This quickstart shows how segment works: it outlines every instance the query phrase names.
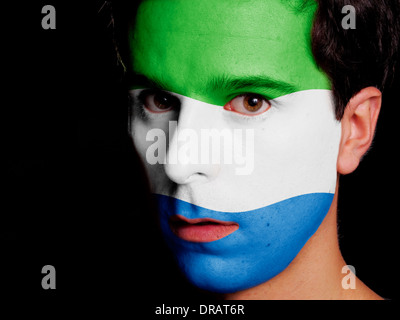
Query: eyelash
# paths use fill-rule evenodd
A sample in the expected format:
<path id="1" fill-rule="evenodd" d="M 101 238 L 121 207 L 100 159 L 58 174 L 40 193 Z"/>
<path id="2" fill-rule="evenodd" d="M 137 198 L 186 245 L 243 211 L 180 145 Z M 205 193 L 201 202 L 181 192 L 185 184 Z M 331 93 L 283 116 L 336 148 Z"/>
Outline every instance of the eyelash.
<path id="1" fill-rule="evenodd" d="M 168 112 L 162 113 L 154 113 L 150 111 L 145 107 L 146 99 L 149 95 L 158 93 L 164 91 L 156 89 L 142 89 L 139 94 L 135 96 L 132 94 L 133 98 L 131 99 L 133 100 L 132 104 L 135 109 L 136 107 L 140 114 L 140 117 L 145 120 L 153 120 L 158 119 L 162 116 L 168 114 Z M 270 105 L 270 109 L 260 114 L 256 115 L 248 115 L 229 110 L 225 110 L 223 106 L 221 107 L 223 112 L 229 116 L 235 118 L 235 120 L 248 122 L 253 121 L 261 121 L 267 117 L 269 113 L 271 113 L 275 107 L 273 103 L 263 95 L 251 93 L 242 93 L 236 95 L 227 102 L 228 103 L 237 97 L 242 96 L 254 94 L 254 95 L 258 95 L 264 98 L 266 102 Z"/>
<path id="2" fill-rule="evenodd" d="M 145 106 L 146 102 L 146 98 L 150 95 L 162 92 L 161 90 L 153 89 L 143 89 L 136 95 L 132 93 L 131 92 L 132 103 L 132 107 L 139 111 L 139 116 L 144 120 L 155 120 L 159 119 L 164 116 L 168 116 L 168 112 L 163 113 L 155 113 L 148 110 Z"/>
<path id="3" fill-rule="evenodd" d="M 261 94 L 250 92 L 246 92 L 244 93 L 238 93 L 230 96 L 232 96 L 232 97 L 225 105 L 232 102 L 235 99 L 240 97 L 253 96 L 259 97 L 263 99 L 269 106 L 269 108 L 263 112 L 253 115 L 241 113 L 241 112 L 233 110 L 226 110 L 224 105 L 224 110 L 228 111 L 235 115 L 240 116 L 246 121 L 261 119 L 263 119 L 262 115 L 266 114 L 273 106 L 271 102 L 270 103 L 270 99 Z"/>
<path id="4" fill-rule="evenodd" d="M 257 115 L 251 116 L 252 115 L 247 115 L 232 111 L 226 110 L 223 109 L 224 112 L 226 112 L 227 116 L 234 118 L 234 120 L 244 122 L 261 121 L 265 119 L 270 116 L 270 115 L 273 111 L 274 107 L 271 103 L 270 105 L 271 107 L 267 111 Z"/>

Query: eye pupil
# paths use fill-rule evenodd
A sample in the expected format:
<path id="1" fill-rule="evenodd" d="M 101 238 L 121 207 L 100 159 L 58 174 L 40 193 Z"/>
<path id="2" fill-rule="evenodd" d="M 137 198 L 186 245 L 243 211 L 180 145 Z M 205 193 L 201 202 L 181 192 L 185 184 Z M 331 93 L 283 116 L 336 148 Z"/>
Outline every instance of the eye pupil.
<path id="1" fill-rule="evenodd" d="M 248 99 L 248 104 L 253 107 L 257 105 L 259 103 L 259 99 L 255 97 Z"/>
<path id="2" fill-rule="evenodd" d="M 164 94 L 155 94 L 153 100 L 154 98 L 154 104 L 155 104 L 157 108 L 164 110 L 164 109 L 168 109 L 172 107 L 174 107 L 174 102 L 172 98 Z"/>

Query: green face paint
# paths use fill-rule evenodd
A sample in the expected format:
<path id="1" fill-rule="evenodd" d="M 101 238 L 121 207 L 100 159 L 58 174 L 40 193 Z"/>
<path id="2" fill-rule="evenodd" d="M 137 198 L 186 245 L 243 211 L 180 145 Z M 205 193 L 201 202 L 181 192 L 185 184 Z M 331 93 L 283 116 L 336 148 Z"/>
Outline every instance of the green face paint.
<path id="1" fill-rule="evenodd" d="M 314 0 L 145 0 L 140 6 L 135 24 L 130 33 L 134 79 L 134 88 L 160 88 L 170 92 L 166 95 L 155 90 L 132 90 L 132 136 L 134 144 L 146 167 L 153 193 L 157 194 L 160 224 L 164 238 L 171 249 L 182 271 L 191 282 L 205 290 L 227 293 L 247 289 L 269 280 L 284 270 L 318 228 L 330 208 L 336 187 L 336 168 L 341 128 L 334 115 L 334 108 L 329 90 L 311 90 L 330 88 L 328 78 L 316 67 L 310 48 L 310 33 L 315 5 Z M 263 113 L 251 115 L 216 106 L 224 106 L 244 93 L 260 94 L 272 103 Z M 220 150 L 238 155 L 247 155 L 233 165 L 231 161 L 215 163 L 207 160 Z M 237 230 L 227 235 L 227 228 L 207 223 L 208 219 L 235 223 L 239 226 Z M 208 139 L 202 134 L 208 131 L 229 133 L 230 140 Z M 173 216 L 192 220 L 203 219 L 204 225 L 189 225 L 174 221 Z M 193 162 L 178 161 L 179 153 L 189 150 Z M 236 174 L 236 166 L 243 161 L 250 164 L 244 174 Z M 252 132 L 253 140 L 241 135 L 243 131 Z"/>
<path id="2" fill-rule="evenodd" d="M 205 102 L 222 106 L 239 94 L 249 92 L 260 94 L 270 100 L 293 92 L 310 89 L 331 89 L 326 75 L 318 69 L 312 56 L 310 44 L 311 27 L 316 4 L 312 2 L 298 0 L 290 1 L 275 0 L 271 1 L 254 0 L 234 2 L 227 0 L 176 0 L 172 1 L 160 0 L 146 0 L 139 6 L 136 22 L 130 33 L 130 42 L 134 72 L 144 76 L 136 79 L 134 87 L 147 87 L 149 79 L 163 89 Z"/>

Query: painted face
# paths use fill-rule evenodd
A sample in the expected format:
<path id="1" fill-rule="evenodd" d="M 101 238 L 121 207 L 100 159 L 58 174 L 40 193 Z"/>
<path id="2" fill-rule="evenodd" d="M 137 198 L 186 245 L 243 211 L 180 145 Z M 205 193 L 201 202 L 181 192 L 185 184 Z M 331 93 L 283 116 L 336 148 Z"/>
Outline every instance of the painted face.
<path id="1" fill-rule="evenodd" d="M 159 205 L 161 227 L 165 238 L 187 278 L 202 289 L 225 293 L 239 291 L 267 281 L 285 269 L 320 225 L 331 205 L 336 183 L 336 163 L 340 138 L 340 123 L 336 121 L 328 81 L 315 65 L 310 48 L 310 33 L 315 6 L 313 1 L 270 1 L 254 0 L 235 2 L 224 0 L 147 0 L 140 5 L 135 24 L 130 34 L 134 72 L 132 134 L 135 145 L 146 166 L 151 184 Z"/>

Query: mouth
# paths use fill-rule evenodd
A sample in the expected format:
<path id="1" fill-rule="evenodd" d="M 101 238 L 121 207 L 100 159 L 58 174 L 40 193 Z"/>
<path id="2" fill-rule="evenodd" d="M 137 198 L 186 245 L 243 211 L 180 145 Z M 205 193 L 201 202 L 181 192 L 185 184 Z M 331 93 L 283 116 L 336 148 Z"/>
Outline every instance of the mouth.
<path id="1" fill-rule="evenodd" d="M 169 220 L 169 224 L 172 231 L 175 235 L 184 240 L 192 242 L 210 242 L 215 241 L 221 239 L 238 230 L 239 226 L 237 223 L 233 222 L 221 221 L 209 218 L 205 218 L 189 219 L 184 217 L 180 215 L 173 215 Z"/>

